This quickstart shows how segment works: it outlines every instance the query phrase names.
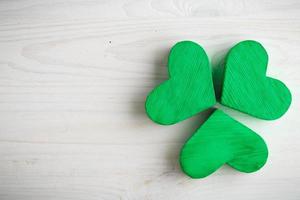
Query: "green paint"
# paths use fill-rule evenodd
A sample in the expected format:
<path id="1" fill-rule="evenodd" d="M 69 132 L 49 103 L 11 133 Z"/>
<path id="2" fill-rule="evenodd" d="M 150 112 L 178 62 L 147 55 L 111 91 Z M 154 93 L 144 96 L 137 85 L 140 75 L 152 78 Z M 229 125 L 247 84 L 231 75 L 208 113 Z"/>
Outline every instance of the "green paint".
<path id="1" fill-rule="evenodd" d="M 184 41 L 176 44 L 171 50 L 168 61 L 169 79 L 158 86 L 152 91 L 147 98 L 145 106 L 148 116 L 157 123 L 167 125 L 176 123 L 194 115 L 212 106 L 216 103 L 212 80 L 212 77 L 208 58 L 202 47 L 195 43 L 190 41 Z"/>
<path id="2" fill-rule="evenodd" d="M 242 172 L 253 172 L 259 170 L 266 162 L 268 155 L 267 147 L 263 139 L 253 131 L 219 110 L 216 110 L 208 119 L 185 144 L 182 149 L 180 156 L 180 163 L 183 170 L 186 174 L 193 178 L 202 178 L 209 175 L 226 163 L 236 169 Z M 205 52 L 198 44 L 188 41 L 184 41 L 176 44 L 170 51 L 168 66 L 170 78 L 155 88 L 148 96 L 145 105 L 148 116 L 154 121 L 160 124 L 174 124 L 208 108 L 213 106 L 216 102 L 213 86 L 209 61 Z M 222 104 L 262 119 L 276 119 L 283 115 L 289 107 L 291 102 L 291 94 L 287 87 L 280 81 L 266 76 L 268 56 L 262 45 L 254 41 L 243 41 L 234 46 L 227 55 L 224 70 L 224 77 L 223 84 L 217 85 L 222 88 L 221 101 Z M 221 76 L 223 69 L 214 74 L 216 80 L 221 80 Z"/>
<path id="3" fill-rule="evenodd" d="M 185 144 L 182 149 L 180 156 L 180 163 L 183 170 L 186 174 L 193 178 L 203 178 L 213 173 L 224 164 L 226 163 L 232 167 L 242 172 L 250 173 L 259 170 L 266 162 L 268 155 L 267 147 L 263 139 L 253 131 L 219 110 L 216 110 Z"/>
<path id="4" fill-rule="evenodd" d="M 268 57 L 267 52 L 261 44 L 255 41 L 242 41 L 232 48 L 227 56 L 225 67 L 225 72 L 222 92 L 221 101 L 222 104 L 262 119 L 272 120 L 281 117 L 289 108 L 291 101 L 291 94 L 288 88 L 280 81 L 266 76 Z"/>

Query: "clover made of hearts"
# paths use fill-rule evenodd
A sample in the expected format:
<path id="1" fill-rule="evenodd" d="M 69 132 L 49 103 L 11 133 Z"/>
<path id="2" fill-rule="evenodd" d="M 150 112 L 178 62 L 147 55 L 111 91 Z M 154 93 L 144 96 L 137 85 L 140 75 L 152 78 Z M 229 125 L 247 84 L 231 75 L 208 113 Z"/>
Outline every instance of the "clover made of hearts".
<path id="1" fill-rule="evenodd" d="M 220 110 L 216 109 L 210 116 L 184 145 L 181 151 L 179 160 L 182 170 L 189 176 L 193 178 L 202 178 L 211 174 L 223 165 L 227 164 L 235 169 L 239 171 L 248 173 L 257 171 L 265 164 L 268 156 L 268 151 L 265 141 L 256 133 Z M 182 41 L 174 45 L 170 52 L 168 61 L 169 79 L 164 82 L 152 90 L 149 94 L 145 104 L 146 112 L 151 119 L 155 122 L 164 125 L 170 125 L 186 119 L 215 105 L 216 101 L 209 60 L 203 48 L 196 43 L 189 41 Z M 224 72 L 220 103 L 224 105 L 248 114 L 258 118 L 270 120 L 276 119 L 282 116 L 288 109 L 291 102 L 291 94 L 288 88 L 280 81 L 266 76 L 266 72 L 268 60 L 267 52 L 261 44 L 255 41 L 248 40 L 243 41 L 232 47 L 225 59 Z"/>

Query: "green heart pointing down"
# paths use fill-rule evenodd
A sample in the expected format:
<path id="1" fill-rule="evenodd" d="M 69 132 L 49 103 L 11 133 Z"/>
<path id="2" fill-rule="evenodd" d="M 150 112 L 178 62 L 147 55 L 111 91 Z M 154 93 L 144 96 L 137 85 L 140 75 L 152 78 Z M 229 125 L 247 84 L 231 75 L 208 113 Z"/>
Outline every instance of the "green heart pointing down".
<path id="1" fill-rule="evenodd" d="M 212 106 L 216 103 L 212 80 L 212 77 L 208 58 L 202 47 L 195 43 L 190 41 L 184 41 L 176 44 L 171 50 L 168 61 L 169 76 L 170 76 L 169 80 L 164 82 L 151 91 L 147 98 L 145 107 L 148 115 L 152 120 L 160 124 L 169 125 L 181 121 L 206 109 Z"/>

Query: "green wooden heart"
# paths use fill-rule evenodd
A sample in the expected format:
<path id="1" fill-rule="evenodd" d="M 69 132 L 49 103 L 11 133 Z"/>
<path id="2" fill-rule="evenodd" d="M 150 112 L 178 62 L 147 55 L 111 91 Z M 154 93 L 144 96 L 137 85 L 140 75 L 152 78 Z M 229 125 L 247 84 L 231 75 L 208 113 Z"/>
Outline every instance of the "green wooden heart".
<path id="1" fill-rule="evenodd" d="M 207 56 L 202 47 L 195 43 L 190 41 L 183 41 L 178 43 L 171 49 L 168 61 L 169 79 L 152 90 L 148 96 L 145 105 L 146 111 L 149 117 L 154 121 L 160 124 L 169 125 L 183 120 L 214 105 L 216 103 L 209 61 Z"/>
<path id="2" fill-rule="evenodd" d="M 222 87 L 221 103 L 225 105 L 259 118 L 270 120 L 280 118 L 288 109 L 291 102 L 291 94 L 288 88 L 280 81 L 266 76 L 268 57 L 267 52 L 261 44 L 255 41 L 242 41 L 232 48 L 227 56 L 225 66 L 223 88 Z"/>
<path id="3" fill-rule="evenodd" d="M 186 174 L 193 178 L 203 178 L 213 173 L 224 164 L 226 163 L 232 167 L 242 172 L 250 173 L 259 170 L 266 162 L 268 155 L 267 147 L 263 139 L 253 131 L 219 110 L 216 110 L 208 119 L 185 144 L 181 150 L 180 159 L 180 163 L 183 170 Z"/>

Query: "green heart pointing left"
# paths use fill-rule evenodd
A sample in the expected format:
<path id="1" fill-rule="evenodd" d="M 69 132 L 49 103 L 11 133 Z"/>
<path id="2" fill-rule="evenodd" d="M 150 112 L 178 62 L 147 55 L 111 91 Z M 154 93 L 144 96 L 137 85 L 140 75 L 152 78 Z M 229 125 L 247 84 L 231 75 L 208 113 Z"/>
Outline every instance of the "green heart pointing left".
<path id="1" fill-rule="evenodd" d="M 157 123 L 167 125 L 176 123 L 194 115 L 212 106 L 216 103 L 209 61 L 207 56 L 202 47 L 195 43 L 190 41 L 184 41 L 176 44 L 171 50 L 168 61 L 169 79 L 161 84 L 151 91 L 147 98 L 145 106 L 148 116 Z"/>
<path id="2" fill-rule="evenodd" d="M 280 118 L 288 109 L 291 103 L 292 98 L 291 93 L 286 85 L 282 82 L 276 79 L 266 76 L 267 65 L 268 61 L 268 55 L 264 47 L 256 41 L 247 40 L 239 43 L 232 48 L 228 53 L 225 65 L 225 70 L 221 101 L 222 104 L 262 119 L 271 120 Z"/>

